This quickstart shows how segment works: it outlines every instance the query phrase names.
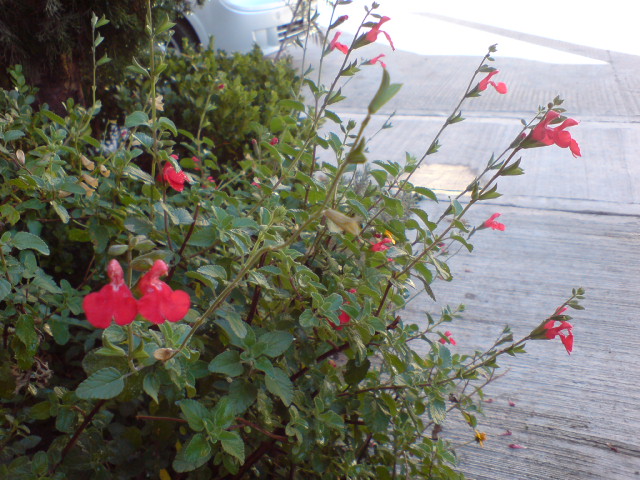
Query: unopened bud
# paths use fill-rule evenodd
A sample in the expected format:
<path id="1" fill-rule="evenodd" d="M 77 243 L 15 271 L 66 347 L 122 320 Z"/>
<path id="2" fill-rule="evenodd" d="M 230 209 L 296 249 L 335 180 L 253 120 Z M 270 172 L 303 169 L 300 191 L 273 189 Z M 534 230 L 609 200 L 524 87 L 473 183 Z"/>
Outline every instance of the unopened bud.
<path id="1" fill-rule="evenodd" d="M 169 348 L 159 348 L 154 351 L 153 355 L 157 360 L 165 362 L 166 361 L 173 357 L 173 356 L 176 351 L 176 350 Z"/>

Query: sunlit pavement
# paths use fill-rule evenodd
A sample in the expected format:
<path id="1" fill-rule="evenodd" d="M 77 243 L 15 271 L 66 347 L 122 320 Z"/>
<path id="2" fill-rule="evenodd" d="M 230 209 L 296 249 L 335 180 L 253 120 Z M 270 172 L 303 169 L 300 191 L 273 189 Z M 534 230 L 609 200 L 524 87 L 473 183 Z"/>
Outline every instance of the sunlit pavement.
<path id="1" fill-rule="evenodd" d="M 455 277 L 453 283 L 434 282 L 434 290 L 443 303 L 467 305 L 464 319 L 447 328 L 457 334 L 455 352 L 466 353 L 490 344 L 506 323 L 513 327 L 515 339 L 525 335 L 569 295 L 572 287 L 582 286 L 587 289 L 586 311 L 574 313 L 576 348 L 570 357 L 559 342 L 529 342 L 525 356 L 500 362 L 510 370 L 505 377 L 487 387 L 486 415 L 477 428 L 490 434 L 484 449 L 472 444 L 460 447 L 463 469 L 470 478 L 480 480 L 627 480 L 640 477 L 640 408 L 640 371 L 637 367 L 637 347 L 640 343 L 640 296 L 637 285 L 640 267 L 640 37 L 633 2 L 470 1 L 382 0 L 377 13 L 392 18 L 384 26 L 397 47 L 394 53 L 382 34 L 376 43 L 355 51 L 357 59 L 371 59 L 382 52 L 393 82 L 404 83 L 400 93 L 384 107 L 371 124 L 371 134 L 393 113 L 394 128 L 380 132 L 369 144 L 368 160 L 389 159 L 402 162 L 406 152 L 420 156 L 460 98 L 488 45 L 499 44 L 493 65 L 501 71 L 495 80 L 507 83 L 510 92 L 503 96 L 490 89 L 462 106 L 464 121 L 445 130 L 438 154 L 429 157 L 415 182 L 435 189 L 444 201 L 483 168 L 493 152 L 502 151 L 521 130 L 519 119 L 531 119 L 538 107 L 561 95 L 568 115 L 582 123 L 570 130 L 582 149 L 582 158 L 573 158 L 570 151 L 552 146 L 525 151 L 522 164 L 527 174 L 498 182 L 503 197 L 482 204 L 470 212 L 469 223 L 477 225 L 497 211 L 508 228 L 505 232 L 484 231 L 474 237 L 474 254 L 459 251 L 449 262 Z M 372 65 L 350 80 L 341 89 L 348 99 L 330 107 L 343 118 L 362 119 L 381 78 L 380 65 Z M 349 44 L 364 13 L 362 0 L 336 11 L 350 17 L 341 27 L 344 43 Z M 437 315 L 440 307 L 424 294 L 403 313 L 406 320 L 423 322 L 425 310 Z M 444 435 L 458 445 L 472 441 L 474 432 L 460 421 L 446 428 Z M 321 78 L 327 84 L 342 64 L 342 53 L 335 51 L 326 56 Z M 514 450 L 507 447 L 514 442 L 527 448 Z M 513 436 L 499 436 L 509 429 Z M 299 66 L 301 57 L 292 52 Z"/>

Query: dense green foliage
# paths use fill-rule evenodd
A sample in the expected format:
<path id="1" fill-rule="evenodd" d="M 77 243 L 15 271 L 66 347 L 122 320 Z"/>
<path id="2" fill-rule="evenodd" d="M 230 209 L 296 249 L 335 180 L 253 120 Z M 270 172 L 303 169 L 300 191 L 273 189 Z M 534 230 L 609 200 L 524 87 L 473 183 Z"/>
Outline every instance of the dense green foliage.
<path id="1" fill-rule="evenodd" d="M 400 314 L 417 287 L 430 293 L 434 279 L 452 280 L 443 244 L 467 247 L 477 228 L 466 225 L 464 216 L 477 202 L 496 197 L 495 179 L 523 173 L 515 156 L 523 150 L 519 139 L 494 159 L 464 193 L 441 206 L 433 192 L 409 181 L 418 164 L 439 149 L 436 137 L 419 160 L 407 154 L 405 162 L 375 161 L 364 180 L 357 181 L 359 166 L 367 162 L 368 121 L 400 88 L 385 71 L 363 123 L 344 122 L 327 107 L 340 100 L 339 81 L 330 89 L 307 77 L 312 107 L 301 101 L 286 65 L 276 66 L 275 84 L 262 90 L 229 70 L 265 72 L 266 66 L 256 53 L 224 62 L 210 52 L 190 52 L 186 58 L 164 58 L 161 52 L 129 69 L 137 75 L 136 100 L 122 112 L 126 129 L 114 148 L 106 148 L 91 126 L 102 115 L 98 99 L 87 108 L 68 100 L 65 117 L 33 106 L 35 93 L 17 67 L 10 70 L 14 88 L 0 91 L 0 288 L 2 343 L 0 351 L 0 477 L 15 479 L 95 479 L 192 478 L 395 478 L 458 479 L 456 455 L 439 430 L 452 412 L 463 416 L 473 439 L 483 386 L 492 380 L 500 355 L 522 353 L 525 341 L 545 338 L 545 322 L 570 318 L 558 309 L 516 342 L 507 328 L 488 349 L 468 354 L 453 353 L 444 327 L 461 313 L 461 307 L 426 315 L 420 327 Z M 139 317 L 132 324 L 96 329 L 86 320 L 82 299 L 106 285 L 106 266 L 117 258 L 136 298 L 145 292 L 139 281 L 158 258 L 170 265 L 167 284 L 190 295 L 192 306 L 183 320 L 155 325 Z M 227 133 L 243 153 L 233 169 L 220 168 L 218 149 L 226 121 L 240 130 Z M 270 110 L 267 124 L 259 111 L 237 112 L 250 99 Z M 342 69 L 379 75 L 378 66 L 349 65 L 347 56 Z M 440 209 L 434 218 L 404 197 L 414 197 Z M 314 154 L 319 147 L 334 153 L 334 163 L 319 163 Z M 320 122 L 335 122 L 342 135 L 318 133 Z M 580 309 L 581 289 L 561 305 Z M 474 74 L 492 71 L 489 53 Z M 166 182 L 167 165 L 185 185 Z M 459 105 L 443 126 L 460 122 Z M 480 93 L 472 86 L 461 95 L 465 102 Z M 153 44 L 162 25 L 149 30 Z M 115 89 L 132 92 L 131 82 Z M 205 65 L 195 73 L 189 65 Z"/>
<path id="2" fill-rule="evenodd" d="M 281 116 L 285 112 L 277 105 L 280 100 L 290 98 L 299 90 L 299 79 L 286 59 L 277 63 L 265 58 L 257 46 L 248 54 L 232 54 L 216 50 L 213 43 L 205 50 L 186 44 L 182 54 L 170 55 L 165 59 L 166 69 L 156 87 L 158 94 L 163 96 L 164 114 L 172 120 L 180 131 L 177 142 L 185 141 L 186 146 L 190 146 L 196 136 L 206 143 L 196 154 L 205 156 L 212 166 L 236 166 L 251 149 L 251 139 L 259 138 L 265 126 L 269 128 L 274 118 Z M 130 73 L 123 83 L 111 89 L 117 108 L 116 113 L 128 112 L 143 108 L 149 89 L 149 79 Z M 276 133 L 282 129 L 272 128 Z"/>

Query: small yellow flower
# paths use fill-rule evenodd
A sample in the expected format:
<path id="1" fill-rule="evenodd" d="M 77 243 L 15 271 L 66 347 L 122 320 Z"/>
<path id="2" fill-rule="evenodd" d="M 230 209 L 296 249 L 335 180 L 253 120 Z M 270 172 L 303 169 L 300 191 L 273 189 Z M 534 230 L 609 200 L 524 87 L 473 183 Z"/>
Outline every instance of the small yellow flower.
<path id="1" fill-rule="evenodd" d="M 396 244 L 396 242 L 394 238 L 392 233 L 388 230 L 385 230 L 384 235 L 392 241 L 392 244 Z"/>
<path id="2" fill-rule="evenodd" d="M 482 447 L 484 447 L 484 443 L 487 439 L 487 435 L 485 432 L 481 432 L 477 430 L 475 430 L 475 441 Z"/>

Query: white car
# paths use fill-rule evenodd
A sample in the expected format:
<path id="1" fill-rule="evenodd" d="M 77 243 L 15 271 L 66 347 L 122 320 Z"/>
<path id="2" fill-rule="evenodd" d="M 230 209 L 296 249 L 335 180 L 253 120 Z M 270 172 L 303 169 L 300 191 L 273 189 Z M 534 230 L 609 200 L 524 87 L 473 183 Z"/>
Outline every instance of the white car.
<path id="1" fill-rule="evenodd" d="M 301 33 L 304 29 L 304 21 L 296 14 L 297 20 L 292 17 L 298 0 L 292 0 L 292 7 L 286 0 L 208 0 L 201 6 L 194 5 L 192 12 L 179 20 L 174 28 L 172 45 L 179 49 L 184 37 L 192 42 L 208 45 L 210 36 L 215 36 L 214 48 L 232 52 L 249 52 L 255 44 L 259 45 L 265 55 L 277 52 L 282 42 Z"/>

